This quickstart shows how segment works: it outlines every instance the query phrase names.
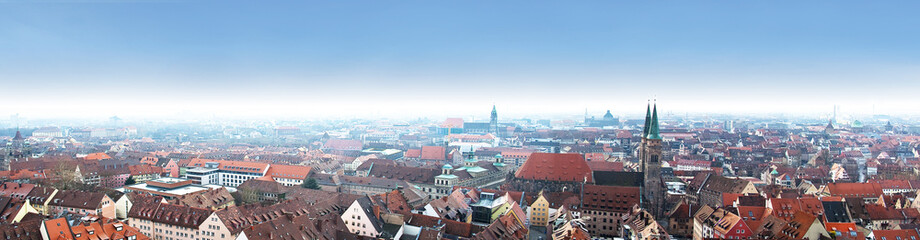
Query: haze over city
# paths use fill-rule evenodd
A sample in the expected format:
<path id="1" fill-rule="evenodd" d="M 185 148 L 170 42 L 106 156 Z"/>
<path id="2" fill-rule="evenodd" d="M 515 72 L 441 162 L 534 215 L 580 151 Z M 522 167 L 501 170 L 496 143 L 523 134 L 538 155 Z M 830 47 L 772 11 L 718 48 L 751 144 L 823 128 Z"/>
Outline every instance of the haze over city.
<path id="1" fill-rule="evenodd" d="M 377 240 L 692 240 L 725 239 L 790 240 L 920 240 L 920 18 L 920 1 L 736 1 L 714 0 L 652 1 L 418 1 L 0 0 L 0 240 Z"/>
<path id="2" fill-rule="evenodd" d="M 0 6 L 0 102 L 0 114 L 41 118 L 120 116 L 131 118 L 185 117 L 376 117 L 411 118 L 432 116 L 478 116 L 495 103 L 510 117 L 545 115 L 580 115 L 586 110 L 598 115 L 609 109 L 616 115 L 641 117 L 643 104 L 656 97 L 674 114 L 789 114 L 813 117 L 830 116 L 834 104 L 849 114 L 915 115 L 920 99 L 913 95 L 920 84 L 919 18 L 913 17 L 918 2 L 900 1 L 866 5 L 859 1 L 759 3 L 740 3 L 719 1 L 659 3 L 600 2 L 534 4 L 527 1 L 442 3 L 424 2 L 289 2 L 273 4 L 201 1 L 3 1 Z"/>

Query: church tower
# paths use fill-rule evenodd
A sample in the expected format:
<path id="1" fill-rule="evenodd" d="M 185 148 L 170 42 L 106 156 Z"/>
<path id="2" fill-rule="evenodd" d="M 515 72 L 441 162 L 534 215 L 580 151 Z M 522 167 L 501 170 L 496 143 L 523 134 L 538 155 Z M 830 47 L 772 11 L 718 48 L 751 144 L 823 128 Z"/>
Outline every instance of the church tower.
<path id="1" fill-rule="evenodd" d="M 665 202 L 665 190 L 661 175 L 661 156 L 662 152 L 661 147 L 662 142 L 659 129 L 657 113 L 657 104 L 647 107 L 647 113 L 642 135 L 642 140 L 639 149 L 639 155 L 644 178 L 644 183 L 642 187 L 641 199 L 642 207 L 659 219 L 663 218 L 666 213 L 664 202 Z"/>
<path id="2" fill-rule="evenodd" d="M 490 119 L 490 130 L 493 134 L 497 134 L 498 132 L 498 122 L 497 117 L 498 119 L 496 107 L 494 104 L 491 112 Z"/>

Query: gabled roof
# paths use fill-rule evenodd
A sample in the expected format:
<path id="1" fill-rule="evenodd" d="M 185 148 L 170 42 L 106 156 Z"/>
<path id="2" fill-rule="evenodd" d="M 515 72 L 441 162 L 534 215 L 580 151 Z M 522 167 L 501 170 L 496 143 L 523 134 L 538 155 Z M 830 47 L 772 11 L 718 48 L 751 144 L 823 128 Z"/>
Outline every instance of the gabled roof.
<path id="1" fill-rule="evenodd" d="M 742 193 L 745 187 L 747 187 L 750 182 L 746 180 L 740 179 L 729 178 L 720 176 L 713 175 L 708 178 L 708 180 L 704 183 L 703 188 L 720 193 Z"/>
<path id="2" fill-rule="evenodd" d="M 869 198 L 878 197 L 883 194 L 882 188 L 880 184 L 876 182 L 877 183 L 828 183 L 826 186 L 831 195 L 844 197 L 848 198 L 853 197 Z"/>
<path id="3" fill-rule="evenodd" d="M 266 175 L 274 178 L 300 179 L 301 180 L 306 178 L 309 174 L 312 168 L 308 166 L 285 165 L 277 164 L 271 164 Z"/>
<path id="4" fill-rule="evenodd" d="M 825 212 L 824 216 L 825 222 L 832 223 L 844 223 L 851 222 L 850 214 L 845 203 L 841 201 L 823 201 L 822 204 Z"/>
<path id="5" fill-rule="evenodd" d="M 374 210 L 374 206 L 372 201 L 369 197 L 365 196 L 357 199 L 356 201 L 358 205 L 365 214 L 365 215 L 372 224 L 370 225 L 379 232 L 383 229 L 383 223 L 375 213 Z"/>
<path id="6" fill-rule="evenodd" d="M 58 218 L 56 219 L 44 221 L 44 225 L 49 239 L 60 240 L 70 240 L 75 239 L 72 234 L 69 224 L 65 218 Z"/>
<path id="7" fill-rule="evenodd" d="M 516 178 L 532 180 L 558 181 L 573 182 L 594 182 L 591 170 L 581 154 L 573 153 L 532 153 L 515 174 Z"/>
<path id="8" fill-rule="evenodd" d="M 445 152 L 446 151 L 444 147 L 438 146 L 423 146 L 421 149 L 420 159 L 423 160 L 445 160 L 446 157 Z"/>
<path id="9" fill-rule="evenodd" d="M 901 230 L 876 230 L 872 231 L 873 235 L 874 235 L 874 239 L 881 240 L 909 240 L 920 239 L 920 235 L 917 229 L 903 229 Z"/>
<path id="10" fill-rule="evenodd" d="M 111 157 L 105 153 L 101 152 L 96 152 L 98 153 L 91 153 L 84 157 L 85 160 L 98 160 L 111 159 Z"/>
<path id="11" fill-rule="evenodd" d="M 784 235 L 790 237 L 794 239 L 803 239 L 808 231 L 815 221 L 817 221 L 817 217 L 811 214 L 801 211 L 797 211 L 794 215 L 790 221 L 783 228 L 781 232 Z"/>
<path id="12" fill-rule="evenodd" d="M 62 190 L 55 194 L 49 205 L 68 207 L 74 208 L 94 210 L 101 207 L 103 199 L 107 196 L 101 192 L 90 192 L 70 190 Z"/>
<path id="13" fill-rule="evenodd" d="M 147 220 L 158 223 L 189 228 L 198 229 L 200 225 L 204 223 L 213 212 L 212 210 L 200 208 L 185 206 L 164 203 L 151 201 L 135 202 L 128 213 L 128 217 Z"/>

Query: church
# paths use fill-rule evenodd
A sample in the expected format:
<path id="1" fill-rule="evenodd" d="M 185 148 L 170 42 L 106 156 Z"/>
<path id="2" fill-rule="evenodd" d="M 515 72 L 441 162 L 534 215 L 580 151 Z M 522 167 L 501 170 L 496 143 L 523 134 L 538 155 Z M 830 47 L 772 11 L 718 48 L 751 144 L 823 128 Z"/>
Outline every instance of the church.
<path id="1" fill-rule="evenodd" d="M 647 106 L 647 112 L 643 129 L 641 142 L 638 151 L 641 167 L 645 181 L 644 181 L 641 192 L 641 207 L 645 209 L 657 219 L 661 219 L 666 214 L 665 197 L 665 187 L 661 177 L 662 157 L 662 141 L 659 128 L 657 110 L 657 104 Z"/>
<path id="2" fill-rule="evenodd" d="M 587 112 L 585 115 L 584 125 L 587 127 L 611 127 L 620 126 L 620 122 L 619 118 L 613 116 L 610 110 L 607 110 L 604 116 L 600 119 L 593 117 L 588 117 Z"/>

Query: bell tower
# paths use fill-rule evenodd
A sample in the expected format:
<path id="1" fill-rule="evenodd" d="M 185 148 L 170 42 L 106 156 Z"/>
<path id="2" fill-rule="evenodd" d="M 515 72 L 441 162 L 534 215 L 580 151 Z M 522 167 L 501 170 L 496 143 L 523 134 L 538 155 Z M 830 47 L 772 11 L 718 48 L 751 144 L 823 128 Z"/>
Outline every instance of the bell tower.
<path id="1" fill-rule="evenodd" d="M 657 103 L 647 107 L 647 112 L 645 124 L 643 129 L 642 140 L 639 149 L 639 155 L 644 178 L 644 183 L 642 189 L 642 200 L 641 198 L 642 207 L 659 219 L 665 216 L 665 190 L 661 175 L 661 157 L 662 153 L 661 146 L 662 142 L 659 129 L 657 113 Z"/>

